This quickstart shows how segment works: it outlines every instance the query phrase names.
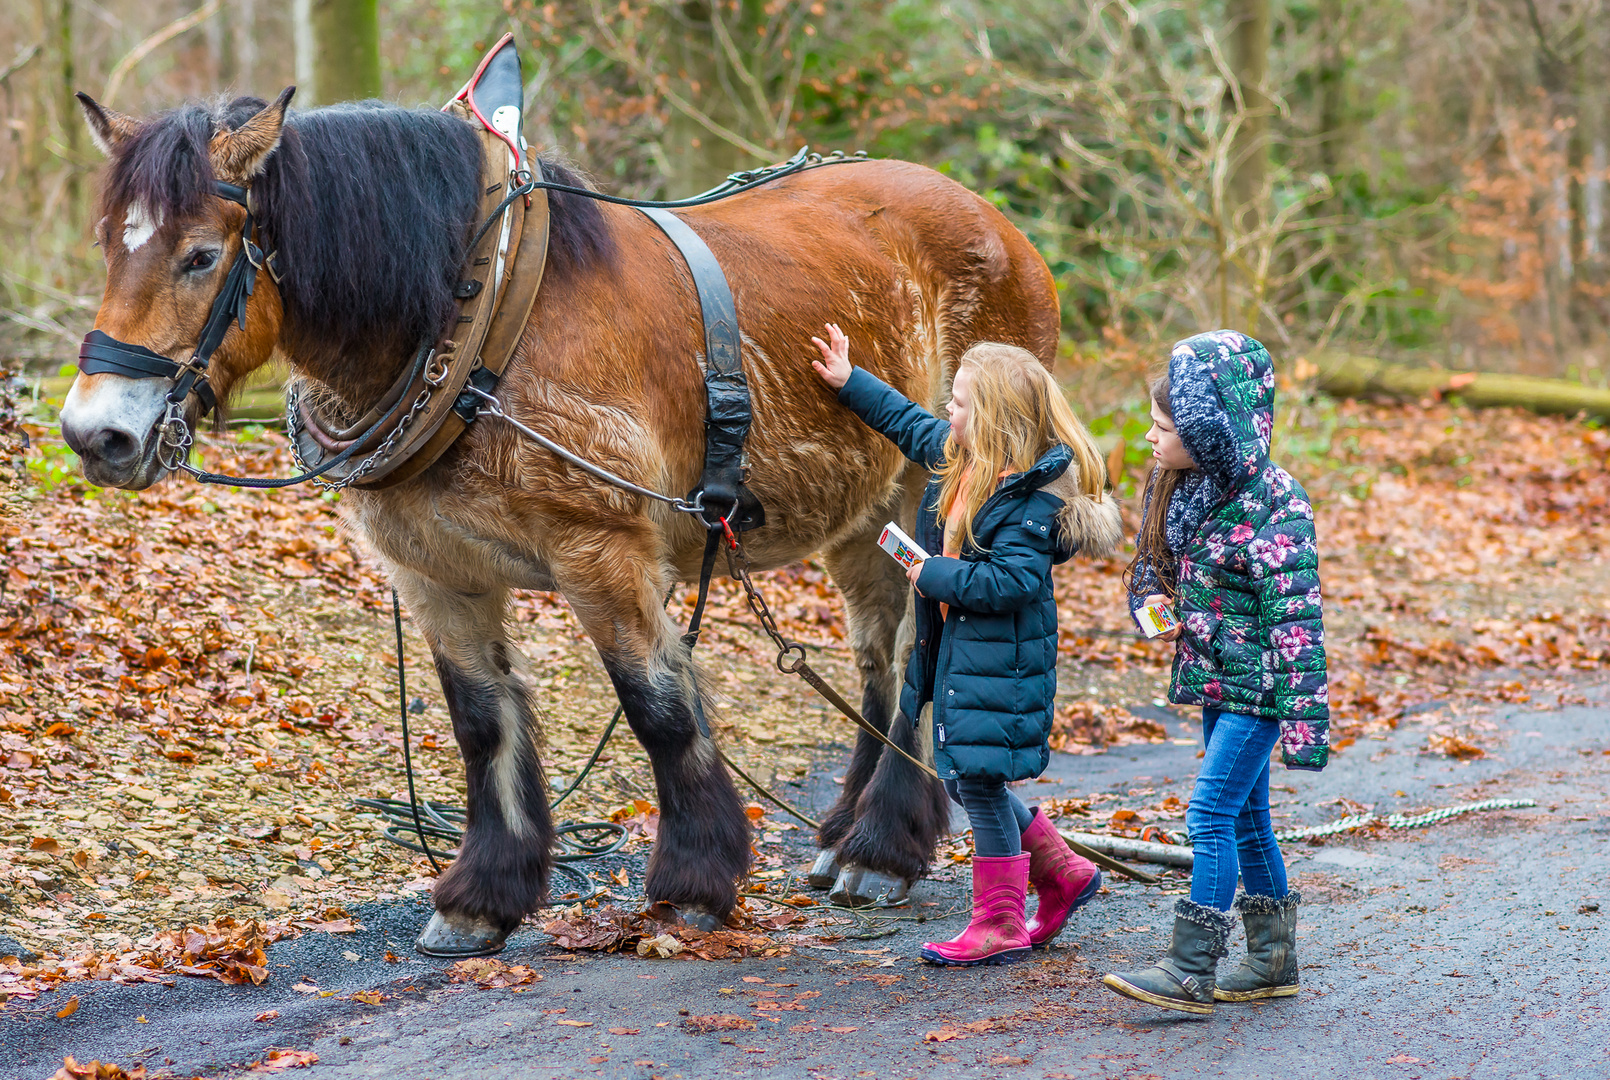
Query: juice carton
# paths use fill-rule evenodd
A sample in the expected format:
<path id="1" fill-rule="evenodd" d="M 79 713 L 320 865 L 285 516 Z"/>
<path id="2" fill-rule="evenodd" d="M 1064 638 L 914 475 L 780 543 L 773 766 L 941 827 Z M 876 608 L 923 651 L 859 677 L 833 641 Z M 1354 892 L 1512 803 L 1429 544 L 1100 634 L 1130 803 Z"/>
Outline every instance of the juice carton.
<path id="1" fill-rule="evenodd" d="M 929 554 L 896 524 L 890 521 L 883 529 L 878 542 L 880 547 L 898 562 L 909 569 L 914 563 L 930 558 Z"/>

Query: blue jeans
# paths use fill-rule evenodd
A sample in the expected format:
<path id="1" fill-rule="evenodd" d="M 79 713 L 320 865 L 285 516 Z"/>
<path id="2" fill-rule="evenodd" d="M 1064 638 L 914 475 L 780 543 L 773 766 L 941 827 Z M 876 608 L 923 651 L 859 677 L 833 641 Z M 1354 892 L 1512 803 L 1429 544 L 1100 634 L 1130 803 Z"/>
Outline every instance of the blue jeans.
<path id="1" fill-rule="evenodd" d="M 1269 808 L 1270 754 L 1278 742 L 1279 726 L 1274 720 L 1203 708 L 1205 755 L 1187 809 L 1186 822 L 1192 839 L 1194 861 L 1190 897 L 1196 903 L 1226 912 L 1232 907 L 1239 873 L 1249 894 L 1281 898 L 1288 892 L 1284 861 L 1274 837 Z"/>
<path id="2" fill-rule="evenodd" d="M 985 857 L 1011 857 L 1021 853 L 1021 834 L 1032 823 L 1033 813 L 1002 781 L 980 781 L 963 778 L 943 781 L 947 794 L 967 812 L 973 835 L 975 855 Z"/>

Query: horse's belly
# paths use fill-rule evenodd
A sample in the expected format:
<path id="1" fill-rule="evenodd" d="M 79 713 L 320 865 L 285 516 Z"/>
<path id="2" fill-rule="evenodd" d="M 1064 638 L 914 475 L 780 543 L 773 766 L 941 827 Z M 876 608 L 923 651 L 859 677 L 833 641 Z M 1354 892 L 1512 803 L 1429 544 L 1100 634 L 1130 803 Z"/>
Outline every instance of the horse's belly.
<path id="1" fill-rule="evenodd" d="M 551 564 L 532 545 L 486 531 L 485 522 L 511 522 L 507 509 L 427 497 L 421 492 L 389 492 L 384 495 L 357 492 L 349 495 L 355 523 L 373 548 L 392 563 L 402 566 L 452 591 L 474 595 L 503 587 L 557 592 L 558 588 Z"/>

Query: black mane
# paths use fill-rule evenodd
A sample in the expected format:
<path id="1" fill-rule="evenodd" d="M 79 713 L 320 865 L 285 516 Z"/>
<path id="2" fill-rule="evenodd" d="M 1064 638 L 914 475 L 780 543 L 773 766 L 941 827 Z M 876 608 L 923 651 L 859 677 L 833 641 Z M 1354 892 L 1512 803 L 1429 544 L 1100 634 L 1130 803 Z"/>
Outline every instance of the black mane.
<path id="1" fill-rule="evenodd" d="M 252 186 L 252 199 L 269 246 L 277 249 L 287 315 L 330 356 L 374 355 L 375 348 L 410 350 L 424 337 L 440 337 L 453 313 L 452 293 L 479 210 L 482 149 L 473 127 L 446 113 L 363 102 L 288 114 L 280 145 Z M 189 104 L 151 118 L 116 149 L 101 198 L 106 208 L 138 200 L 170 221 L 198 214 L 212 195 L 213 172 L 206 148 L 217 131 L 237 128 L 267 105 L 259 98 L 241 97 L 222 105 Z M 614 255 L 613 239 L 595 200 L 550 192 L 550 273 L 562 273 Z M 546 177 L 579 186 L 582 179 L 563 165 L 543 161 Z"/>

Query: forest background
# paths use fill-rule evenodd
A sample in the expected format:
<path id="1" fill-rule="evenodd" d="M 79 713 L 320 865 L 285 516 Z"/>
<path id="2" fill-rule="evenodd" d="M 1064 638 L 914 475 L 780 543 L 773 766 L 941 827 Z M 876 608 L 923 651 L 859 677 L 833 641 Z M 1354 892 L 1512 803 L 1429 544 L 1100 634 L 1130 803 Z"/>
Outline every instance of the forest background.
<path id="1" fill-rule="evenodd" d="M 0 44 L 0 352 L 32 372 L 57 375 L 97 308 L 100 270 L 89 230 L 97 155 L 71 96 L 78 89 L 137 116 L 192 98 L 245 92 L 267 97 L 296 82 L 299 107 L 362 96 L 437 105 L 460 84 L 483 49 L 505 31 L 515 32 L 528 70 L 528 139 L 583 166 L 603 188 L 632 196 L 681 197 L 709 187 L 729 172 L 785 158 L 801 145 L 925 161 L 993 200 L 1036 242 L 1060 283 L 1070 370 L 1132 367 L 1178 336 L 1224 324 L 1253 331 L 1284 358 L 1330 349 L 1467 370 L 1516 371 L 1606 384 L 1604 347 L 1610 328 L 1610 240 L 1605 231 L 1610 23 L 1604 0 L 854 0 L 384 2 L 327 0 L 8 0 Z"/>

